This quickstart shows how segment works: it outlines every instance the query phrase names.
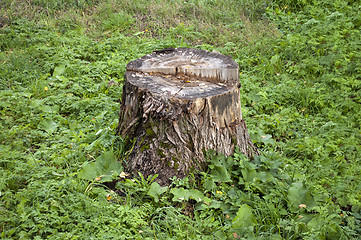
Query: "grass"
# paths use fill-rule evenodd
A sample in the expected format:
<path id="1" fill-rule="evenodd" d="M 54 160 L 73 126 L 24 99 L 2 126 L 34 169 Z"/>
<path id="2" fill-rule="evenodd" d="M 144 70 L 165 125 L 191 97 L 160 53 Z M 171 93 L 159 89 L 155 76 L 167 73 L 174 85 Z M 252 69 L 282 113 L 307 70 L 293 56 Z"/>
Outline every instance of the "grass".
<path id="1" fill-rule="evenodd" d="M 360 189 L 361 103 L 360 7 L 355 1 L 336 0 L 298 1 L 231 1 L 206 0 L 202 1 L 83 1 L 51 0 L 7 1 L 0 2 L 0 201 L 0 236 L 4 239 L 81 239 L 85 238 L 124 239 L 360 239 L 361 201 Z M 191 181 L 192 177 L 174 180 L 171 186 L 162 189 L 151 177 L 147 179 L 140 175 L 126 176 L 117 160 L 127 154 L 119 137 L 114 134 L 117 123 L 125 64 L 154 50 L 168 47 L 192 47 L 218 51 L 231 56 L 239 65 L 242 96 L 242 112 L 254 142 L 263 154 L 251 162 L 237 152 L 229 158 L 209 152 L 208 160 L 210 168 L 207 172 L 197 173 L 198 181 Z"/>

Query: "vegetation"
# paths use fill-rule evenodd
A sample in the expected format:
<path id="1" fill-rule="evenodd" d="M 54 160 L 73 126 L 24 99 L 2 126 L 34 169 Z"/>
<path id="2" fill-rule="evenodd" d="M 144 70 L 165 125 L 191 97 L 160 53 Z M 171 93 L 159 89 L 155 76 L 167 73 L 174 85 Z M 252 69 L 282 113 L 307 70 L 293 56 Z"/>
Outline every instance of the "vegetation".
<path id="1" fill-rule="evenodd" d="M 221 0 L 124 1 L 108 0 L 103 1 L 37 0 L 22 1 L 4 0 L 0 5 L 0 237 L 6 239 L 279 239 L 361 239 L 361 33 L 361 4 L 355 0 Z M 122 92 L 123 73 L 128 62 L 158 49 L 168 47 L 192 47 L 218 51 L 231 56 L 239 63 L 242 98 L 242 111 L 252 138 L 263 154 L 251 162 L 238 152 L 228 158 L 209 151 L 209 170 L 184 179 L 174 179 L 172 186 L 161 187 L 151 178 L 147 179 L 137 174 L 129 175 L 122 170 L 121 164 L 127 154 L 119 137 L 114 134 L 118 121 L 119 102 Z"/>

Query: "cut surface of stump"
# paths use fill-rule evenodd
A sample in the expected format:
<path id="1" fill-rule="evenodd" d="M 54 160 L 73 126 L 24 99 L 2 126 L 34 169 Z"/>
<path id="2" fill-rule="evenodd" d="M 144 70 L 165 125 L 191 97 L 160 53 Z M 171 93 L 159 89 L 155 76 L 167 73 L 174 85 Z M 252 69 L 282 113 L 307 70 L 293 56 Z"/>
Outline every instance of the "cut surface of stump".
<path id="1" fill-rule="evenodd" d="M 241 152 L 250 157 L 259 153 L 250 140 L 246 126 L 241 113 L 238 65 L 229 57 L 219 53 L 196 49 L 178 48 L 156 51 L 131 62 L 127 65 L 126 69 L 118 133 L 130 143 L 134 139 L 127 161 L 127 169 L 133 172 L 140 172 L 145 176 L 158 174 L 157 182 L 164 185 L 169 183 L 172 176 L 183 177 L 193 170 L 198 169 L 203 169 L 205 165 L 205 151 L 209 149 L 215 150 L 228 156 L 234 152 L 236 145 L 240 148 Z"/>

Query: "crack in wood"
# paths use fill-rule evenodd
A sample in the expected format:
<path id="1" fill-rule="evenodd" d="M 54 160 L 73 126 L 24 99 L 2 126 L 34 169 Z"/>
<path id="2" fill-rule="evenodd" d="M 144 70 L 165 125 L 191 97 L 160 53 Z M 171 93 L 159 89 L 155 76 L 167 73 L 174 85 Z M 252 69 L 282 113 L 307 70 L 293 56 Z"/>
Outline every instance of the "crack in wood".
<path id="1" fill-rule="evenodd" d="M 122 131 L 121 136 L 124 137 L 129 129 L 135 124 L 139 121 L 139 119 L 141 118 L 137 117 L 135 118 L 134 119 L 134 120 L 128 124 L 128 126 Z"/>
<path id="2" fill-rule="evenodd" d="M 183 139 L 181 135 L 181 131 L 180 130 L 177 122 L 175 121 L 173 121 L 173 127 L 178 136 L 182 143 L 186 144 L 186 143 Z"/>
<path id="3" fill-rule="evenodd" d="M 153 52 L 157 54 L 164 53 L 170 53 L 174 51 L 176 49 L 172 47 L 168 48 L 167 48 L 159 50 L 154 50 Z"/>

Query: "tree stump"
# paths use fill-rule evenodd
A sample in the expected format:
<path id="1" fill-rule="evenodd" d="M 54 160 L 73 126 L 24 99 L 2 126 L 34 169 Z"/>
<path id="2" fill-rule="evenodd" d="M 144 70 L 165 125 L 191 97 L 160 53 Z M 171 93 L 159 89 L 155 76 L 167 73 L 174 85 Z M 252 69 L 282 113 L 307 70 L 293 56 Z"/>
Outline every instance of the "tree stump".
<path id="1" fill-rule="evenodd" d="M 228 156 L 234 152 L 237 145 L 243 154 L 252 157 L 259 153 L 250 140 L 246 125 L 241 113 L 239 74 L 238 65 L 229 57 L 219 53 L 196 49 L 180 48 L 170 48 L 156 51 L 131 62 L 126 66 L 125 81 L 123 92 L 118 132 L 128 143 L 132 142 L 129 155 L 126 161 L 128 171 L 135 172 L 141 172 L 144 176 L 159 174 L 157 180 L 160 184 L 165 185 L 170 183 L 169 178 L 176 176 L 182 178 L 194 169 L 205 169 L 205 150 L 212 149 Z"/>

